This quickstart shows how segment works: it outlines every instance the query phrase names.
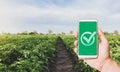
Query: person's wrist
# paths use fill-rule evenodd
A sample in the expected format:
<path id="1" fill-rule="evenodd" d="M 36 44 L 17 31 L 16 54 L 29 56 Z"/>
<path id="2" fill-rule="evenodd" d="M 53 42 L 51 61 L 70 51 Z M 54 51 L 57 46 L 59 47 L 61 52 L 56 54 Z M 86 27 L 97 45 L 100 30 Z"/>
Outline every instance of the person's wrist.
<path id="1" fill-rule="evenodd" d="M 112 58 L 109 58 L 104 61 L 102 66 L 101 67 L 100 71 L 103 72 L 104 72 L 104 69 L 107 69 L 107 66 L 108 68 L 113 61 Z"/>
<path id="2" fill-rule="evenodd" d="M 101 60 L 101 59 L 96 62 L 96 64 L 95 68 L 100 71 L 102 71 L 102 69 L 106 63 L 111 59 L 109 58 L 105 58 L 107 59 Z"/>

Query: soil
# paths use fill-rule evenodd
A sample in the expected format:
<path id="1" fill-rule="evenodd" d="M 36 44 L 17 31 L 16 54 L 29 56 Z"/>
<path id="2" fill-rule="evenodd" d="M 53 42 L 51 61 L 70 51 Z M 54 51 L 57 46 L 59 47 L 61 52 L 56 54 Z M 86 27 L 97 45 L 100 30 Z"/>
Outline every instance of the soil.
<path id="1" fill-rule="evenodd" d="M 65 45 L 60 37 L 59 37 L 57 41 L 57 48 L 58 46 L 56 54 L 55 62 L 52 66 L 51 68 L 51 72 L 75 72 L 74 67 L 74 65 L 69 53 L 68 52 Z"/>

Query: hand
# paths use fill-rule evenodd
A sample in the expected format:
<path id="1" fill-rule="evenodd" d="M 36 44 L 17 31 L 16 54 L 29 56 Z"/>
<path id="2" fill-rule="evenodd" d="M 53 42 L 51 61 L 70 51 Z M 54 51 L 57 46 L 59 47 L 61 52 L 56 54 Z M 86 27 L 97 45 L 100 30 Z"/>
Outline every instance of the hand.
<path id="1" fill-rule="evenodd" d="M 88 58 L 84 59 L 86 63 L 90 65 L 90 66 L 95 68 L 100 71 L 101 71 L 102 68 L 104 64 L 110 60 L 111 60 L 110 53 L 109 54 L 110 51 L 109 44 L 104 34 L 101 30 L 102 29 L 98 29 L 98 34 L 101 40 L 101 43 L 100 41 L 98 48 L 99 46 L 98 50 L 99 52 L 98 57 L 93 59 L 94 58 Z M 78 47 L 78 43 L 77 39 L 74 43 L 74 45 L 77 47 L 73 50 L 77 53 L 78 52 L 77 45 Z M 75 37 L 78 38 L 78 32 L 76 32 Z"/>

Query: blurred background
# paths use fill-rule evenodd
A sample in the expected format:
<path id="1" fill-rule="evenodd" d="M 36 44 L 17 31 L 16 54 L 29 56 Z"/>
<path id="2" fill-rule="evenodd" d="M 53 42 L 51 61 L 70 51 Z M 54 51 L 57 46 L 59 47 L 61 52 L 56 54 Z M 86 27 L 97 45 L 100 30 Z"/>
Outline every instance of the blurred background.
<path id="1" fill-rule="evenodd" d="M 120 1 L 118 0 L 96 0 L 0 0 L 0 33 L 16 33 L 26 31 L 30 32 L 32 31 L 36 31 L 40 33 L 48 33 L 48 31 L 52 31 L 54 33 L 59 33 L 63 32 L 65 33 L 69 33 L 70 31 L 74 33 L 78 26 L 79 21 L 80 19 L 89 18 L 94 18 L 98 19 L 98 26 L 103 30 L 107 32 L 120 32 L 120 20 L 119 22 L 120 16 Z"/>

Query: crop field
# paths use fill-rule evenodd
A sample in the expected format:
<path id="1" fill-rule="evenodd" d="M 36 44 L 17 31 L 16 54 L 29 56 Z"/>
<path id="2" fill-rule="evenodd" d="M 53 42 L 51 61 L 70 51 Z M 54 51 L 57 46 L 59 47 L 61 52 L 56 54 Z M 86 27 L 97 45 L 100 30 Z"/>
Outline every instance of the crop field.
<path id="1" fill-rule="evenodd" d="M 41 71 L 39 72 L 48 71 L 48 67 L 49 63 L 53 62 L 55 56 L 56 46 L 56 41 L 57 37 L 52 35 L 1 35 L 0 38 L 0 71 L 11 72 L 34 72 Z"/>
<path id="2" fill-rule="evenodd" d="M 50 70 L 52 69 L 50 68 L 55 68 L 55 66 L 60 64 L 58 63 L 56 63 L 58 59 L 57 58 L 58 54 L 61 54 L 57 52 L 59 51 L 66 52 L 69 54 L 63 53 L 69 56 L 68 57 L 73 60 L 68 60 L 73 62 L 71 63 L 70 61 L 69 63 L 74 64 L 70 67 L 72 67 L 74 71 L 72 72 L 89 72 L 87 71 L 94 72 L 98 72 L 98 71 L 92 68 L 88 65 L 82 60 L 79 60 L 73 50 L 74 48 L 74 43 L 75 39 L 74 35 L 64 35 L 46 34 L 34 34 L 30 35 L 30 34 L 25 35 L 15 34 L 2 34 L 4 35 L 0 35 L 0 72 L 53 72 L 52 70 L 56 70 L 54 69 Z M 118 35 L 106 34 L 107 39 L 108 38 L 110 46 L 110 53 L 112 57 L 116 62 L 120 64 L 120 35 Z M 65 48 L 63 49 L 67 51 L 64 51 L 59 47 L 63 47 Z M 64 60 L 65 58 L 61 59 L 58 60 Z M 66 57 L 65 55 L 64 57 Z M 67 65 L 66 67 L 68 67 Z M 69 65 L 68 63 L 67 64 Z"/>
<path id="3" fill-rule="evenodd" d="M 120 35 L 110 34 L 106 34 L 106 36 L 109 42 L 110 48 L 110 54 L 113 59 L 119 64 L 120 64 Z M 61 37 L 63 38 L 64 42 L 66 45 L 68 51 L 72 53 L 72 55 L 76 55 L 73 50 L 74 48 L 74 44 L 73 44 L 75 40 L 75 37 L 74 36 L 66 35 L 62 35 Z M 90 72 L 88 71 L 92 72 L 96 72 L 98 71 L 92 68 L 88 65 L 82 60 L 78 60 L 78 64 L 75 65 L 75 69 L 76 68 L 78 72 L 82 72 L 80 71 L 85 72 Z"/>

